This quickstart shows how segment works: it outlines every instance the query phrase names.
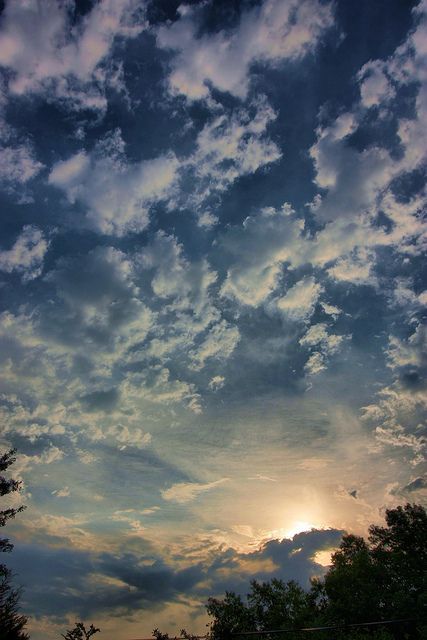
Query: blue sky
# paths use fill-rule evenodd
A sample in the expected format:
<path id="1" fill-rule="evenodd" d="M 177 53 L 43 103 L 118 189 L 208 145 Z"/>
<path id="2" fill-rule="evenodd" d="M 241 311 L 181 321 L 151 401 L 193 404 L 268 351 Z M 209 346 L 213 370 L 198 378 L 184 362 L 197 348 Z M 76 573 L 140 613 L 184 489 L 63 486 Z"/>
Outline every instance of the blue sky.
<path id="1" fill-rule="evenodd" d="M 322 571 L 343 530 L 362 532 L 390 506 L 425 499 L 425 388 L 426 348 L 425 229 L 427 122 L 427 7 L 424 1 L 351 2 L 318 0 L 209 1 L 184 4 L 170 0 L 35 1 L 15 2 L 5 1 L 0 16 L 0 172 L 2 227 L 0 246 L 0 376 L 1 446 L 19 448 L 14 473 L 23 480 L 26 511 L 8 529 L 17 547 L 9 560 L 26 590 L 23 599 L 34 640 L 54 638 L 77 618 L 95 622 L 107 636 L 122 640 L 160 628 L 173 633 L 184 627 L 199 633 L 205 628 L 204 601 L 231 588 L 244 594 L 250 579 L 295 578 L 304 583 Z"/>

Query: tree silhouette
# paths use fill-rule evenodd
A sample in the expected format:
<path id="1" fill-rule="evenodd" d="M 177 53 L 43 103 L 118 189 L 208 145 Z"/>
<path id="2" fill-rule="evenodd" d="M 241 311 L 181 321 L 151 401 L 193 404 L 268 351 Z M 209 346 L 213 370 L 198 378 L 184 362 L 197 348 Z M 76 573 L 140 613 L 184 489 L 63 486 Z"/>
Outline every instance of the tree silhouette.
<path id="1" fill-rule="evenodd" d="M 0 637 L 4 640 L 26 640 L 30 637 L 25 633 L 24 628 L 27 622 L 27 618 L 19 613 L 19 607 L 20 589 L 14 589 L 11 584 L 12 573 L 2 562 L 0 565 Z M 21 483 L 13 479 L 7 478 L 2 475 L 16 460 L 14 456 L 17 450 L 11 449 L 0 456 L 0 496 L 2 497 L 20 490 Z M 17 508 L 10 507 L 0 511 L 0 527 L 4 527 L 10 518 L 14 518 L 17 513 L 22 512 L 25 507 L 21 506 Z M 0 538 L 0 552 L 12 552 L 13 545 L 8 538 Z"/>
<path id="2" fill-rule="evenodd" d="M 101 631 L 99 628 L 95 628 L 92 623 L 87 631 L 85 625 L 81 622 L 76 622 L 74 629 L 67 631 L 65 635 L 61 634 L 65 640 L 87 640 L 96 633 Z"/>
<path id="3" fill-rule="evenodd" d="M 238 595 L 229 591 L 223 599 L 210 598 L 206 610 L 211 617 L 210 640 L 227 640 L 235 633 L 247 631 L 265 631 L 273 629 L 296 629 L 309 626 L 338 626 L 347 628 L 334 630 L 334 638 L 382 640 L 387 639 L 418 639 L 427 638 L 426 616 L 427 594 L 427 512 L 422 506 L 409 504 L 386 511 L 386 526 L 370 525 L 368 540 L 351 534 L 343 536 L 339 549 L 333 554 L 331 566 L 322 579 L 313 579 L 310 591 L 304 591 L 295 581 L 285 582 L 275 579 L 265 583 L 251 582 L 251 589 L 245 601 Z M 351 628 L 347 625 L 389 620 L 412 619 L 412 622 L 380 627 Z M 330 639 L 331 631 L 316 633 L 316 640 Z M 292 638 L 306 637 L 293 632 Z"/>

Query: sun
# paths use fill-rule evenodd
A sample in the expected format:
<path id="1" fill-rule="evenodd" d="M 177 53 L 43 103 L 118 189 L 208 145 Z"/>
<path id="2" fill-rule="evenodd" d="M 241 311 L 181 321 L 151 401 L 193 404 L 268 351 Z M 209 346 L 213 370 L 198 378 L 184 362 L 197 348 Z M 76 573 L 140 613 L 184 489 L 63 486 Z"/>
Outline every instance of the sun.
<path id="1" fill-rule="evenodd" d="M 285 538 L 292 538 L 296 535 L 300 533 L 320 528 L 318 525 L 305 521 L 299 520 L 293 522 L 289 529 L 285 529 Z"/>

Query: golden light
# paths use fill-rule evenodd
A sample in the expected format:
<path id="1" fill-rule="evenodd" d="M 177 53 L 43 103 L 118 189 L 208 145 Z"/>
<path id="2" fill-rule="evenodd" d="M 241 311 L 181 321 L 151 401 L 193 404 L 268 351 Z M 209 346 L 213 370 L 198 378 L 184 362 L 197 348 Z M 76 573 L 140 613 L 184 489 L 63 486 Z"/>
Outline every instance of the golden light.
<path id="1" fill-rule="evenodd" d="M 332 553 L 337 550 L 335 548 L 333 549 L 317 551 L 313 557 L 314 562 L 324 567 L 329 567 L 331 563 L 331 559 Z"/>
<path id="2" fill-rule="evenodd" d="M 292 538 L 296 535 L 303 532 L 309 531 L 313 529 L 318 529 L 323 527 L 319 527 L 321 526 L 305 521 L 299 520 L 293 522 L 289 529 L 285 529 L 285 538 Z"/>

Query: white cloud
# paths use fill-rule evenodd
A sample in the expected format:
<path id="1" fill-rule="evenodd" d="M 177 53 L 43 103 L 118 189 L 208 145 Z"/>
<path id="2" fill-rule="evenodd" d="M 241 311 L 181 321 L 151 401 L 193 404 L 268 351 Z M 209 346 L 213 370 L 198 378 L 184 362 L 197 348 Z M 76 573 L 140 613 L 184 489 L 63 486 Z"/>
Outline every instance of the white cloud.
<path id="1" fill-rule="evenodd" d="M 364 107 L 369 108 L 378 105 L 391 99 L 395 96 L 395 90 L 386 74 L 386 66 L 382 61 L 376 60 L 369 62 L 362 67 L 358 74 L 358 78 L 360 82 L 361 101 Z"/>
<path id="2" fill-rule="evenodd" d="M 285 261 L 292 261 L 293 245 L 298 244 L 303 225 L 300 221 L 296 221 L 289 205 L 285 205 L 281 210 L 264 209 L 256 216 L 248 216 L 243 224 L 243 228 L 232 229 L 223 236 L 221 244 L 225 252 L 232 255 L 234 259 L 228 270 L 226 279 L 221 289 L 222 295 L 236 300 L 242 304 L 257 306 L 265 300 L 275 288 L 278 276 Z"/>
<path id="3" fill-rule="evenodd" d="M 376 286 L 377 280 L 372 271 L 375 264 L 375 254 L 363 248 L 359 248 L 347 256 L 337 260 L 333 267 L 329 268 L 327 272 L 330 277 L 337 281 L 348 282 L 359 285 L 366 284 Z"/>
<path id="4" fill-rule="evenodd" d="M 387 353 L 388 363 L 394 375 L 394 380 L 391 384 L 381 389 L 377 395 L 377 402 L 363 408 L 363 413 L 364 420 L 370 423 L 375 429 L 376 442 L 382 447 L 396 447 L 405 449 L 412 465 L 416 465 L 424 461 L 427 450 L 427 441 L 424 434 L 425 415 L 427 408 L 427 401 L 425 391 L 425 374 L 427 367 L 427 332 L 421 324 L 417 324 L 412 334 L 405 341 L 390 335 Z"/>
<path id="5" fill-rule="evenodd" d="M 224 376 L 216 375 L 210 380 L 209 384 L 209 388 L 213 390 L 214 391 L 216 391 L 220 389 L 224 386 L 225 382 L 225 380 Z"/>
<path id="6" fill-rule="evenodd" d="M 316 172 L 315 182 L 322 189 L 327 191 L 315 209 L 316 216 L 323 221 L 328 221 L 343 217 L 354 219 L 370 210 L 375 203 L 377 198 L 397 172 L 397 162 L 393 161 L 387 151 L 383 148 L 372 146 L 362 151 L 348 145 L 346 138 L 349 132 L 347 129 L 337 134 L 337 121 L 330 126 L 318 129 L 318 141 L 310 148 L 310 154 L 313 160 Z"/>
<path id="7" fill-rule="evenodd" d="M 326 368 L 326 364 L 324 355 L 320 352 L 313 352 L 308 359 L 304 367 L 308 375 L 316 375 Z"/>
<path id="8" fill-rule="evenodd" d="M 328 358 L 337 353 L 345 340 L 347 340 L 352 336 L 346 335 L 338 335 L 327 332 L 327 323 L 319 323 L 311 326 L 299 341 L 300 345 L 311 350 L 312 352 L 305 365 L 306 372 L 310 375 L 315 375 L 326 368 Z"/>
<path id="9" fill-rule="evenodd" d="M 64 488 L 57 490 L 52 491 L 52 495 L 54 495 L 57 497 L 69 497 L 71 494 L 71 492 L 68 486 L 65 486 Z"/>
<path id="10" fill-rule="evenodd" d="M 18 146 L 8 146 L 0 148 L 0 182 L 23 185 L 36 176 L 40 172 L 43 167 L 42 163 L 35 159 L 32 149 L 28 145 L 22 144 Z"/>
<path id="11" fill-rule="evenodd" d="M 335 319 L 342 313 L 341 309 L 333 305 L 324 302 L 320 302 L 320 304 L 326 314 L 331 316 Z"/>
<path id="12" fill-rule="evenodd" d="M 119 448 L 122 450 L 129 446 L 141 449 L 145 448 L 152 442 L 152 435 L 143 431 L 142 429 L 134 427 L 130 428 L 124 425 L 119 424 L 112 427 L 108 430 L 108 435 L 112 435 L 119 444 Z"/>
<path id="13" fill-rule="evenodd" d="M 42 231 L 34 226 L 26 225 L 10 250 L 0 250 L 0 270 L 10 273 L 15 271 L 21 273 L 24 281 L 29 281 L 39 276 L 42 270 L 44 257 L 49 247 L 49 242 L 44 236 Z"/>
<path id="14" fill-rule="evenodd" d="M 35 465 L 49 465 L 62 460 L 65 454 L 60 448 L 52 444 L 50 447 L 44 450 L 41 454 L 35 455 L 29 455 L 23 454 L 19 456 L 19 458 L 15 464 L 16 473 L 20 474 L 25 471 L 27 472 Z"/>
<path id="15" fill-rule="evenodd" d="M 415 9 L 418 24 L 405 41 L 387 60 L 371 60 L 357 73 L 357 79 L 360 83 L 361 99 L 354 104 L 352 112 L 342 114 L 328 125 L 319 128 L 317 141 L 310 150 L 316 172 L 315 183 L 327 193 L 318 194 L 313 202 L 313 212 L 322 221 L 334 220 L 345 217 L 355 220 L 362 214 L 367 213 L 373 216 L 393 201 L 389 190 L 391 181 L 399 175 L 412 171 L 425 162 L 427 145 L 427 53 L 424 48 L 426 17 L 425 6 L 421 4 Z M 397 132 L 400 138 L 402 153 L 399 157 L 391 155 L 382 144 L 373 142 L 361 150 L 350 144 L 347 137 L 365 123 L 366 109 L 377 106 L 379 121 L 392 116 L 393 98 L 409 85 L 419 83 L 415 103 L 415 115 L 411 117 L 401 117 L 398 122 Z M 402 225 L 406 224 L 408 232 L 415 222 L 400 213 L 399 230 L 401 238 Z M 388 243 L 398 240 L 392 231 Z"/>
<path id="16" fill-rule="evenodd" d="M 201 344 L 195 349 L 190 352 L 190 356 L 194 363 L 193 366 L 196 370 L 204 367 L 206 360 L 212 358 L 216 358 L 222 360 L 228 359 L 233 352 L 240 338 L 240 334 L 238 328 L 223 320 L 222 320 L 211 328 Z"/>
<path id="17" fill-rule="evenodd" d="M 267 127 L 277 116 L 264 97 L 261 97 L 251 103 L 248 108 L 236 110 L 230 115 L 222 113 L 206 124 L 197 136 L 196 149 L 187 162 L 193 169 L 197 182 L 194 195 L 189 199 L 199 207 L 212 192 L 223 192 L 237 179 L 242 176 L 254 173 L 260 168 L 278 160 L 281 156 L 281 152 L 275 143 L 266 136 Z M 214 220 L 207 210 L 201 209 L 201 223 L 209 227 Z"/>
<path id="18" fill-rule="evenodd" d="M 196 413 L 200 413 L 200 398 L 195 389 L 195 385 L 189 383 L 178 379 L 171 379 L 171 375 L 170 371 L 167 367 L 160 365 L 153 365 L 143 373 L 128 374 L 122 386 L 123 390 L 123 398 L 128 401 L 137 403 L 143 398 L 156 404 L 166 406 L 182 402 L 186 402 L 187 406 Z"/>
<path id="19" fill-rule="evenodd" d="M 61 189 L 65 192 L 70 202 L 80 202 L 86 208 L 88 221 L 97 230 L 102 233 L 121 236 L 131 232 L 139 232 L 149 224 L 149 210 L 154 203 L 168 198 L 172 195 L 178 167 L 178 159 L 172 154 L 166 155 L 132 164 L 128 164 L 121 155 L 117 154 L 114 148 L 106 153 L 102 146 L 89 155 L 82 151 L 69 158 L 54 165 L 49 176 L 49 184 Z"/>
<path id="20" fill-rule="evenodd" d="M 389 344 L 387 352 L 389 366 L 393 369 L 410 366 L 417 367 L 427 366 L 427 328 L 421 324 L 417 324 L 413 333 L 409 336 L 407 340 L 402 340 L 395 336 L 389 336 Z"/>
<path id="21" fill-rule="evenodd" d="M 179 19 L 170 25 L 160 27 L 157 31 L 157 40 L 159 47 L 176 51 L 176 56 L 172 63 L 172 69 L 169 79 L 170 91 L 185 95 L 190 101 L 208 97 L 209 85 L 244 99 L 248 91 L 250 67 L 254 63 L 277 64 L 284 60 L 295 60 L 314 50 L 321 36 L 333 23 L 331 6 L 314 0 L 265 0 L 261 6 L 257 6 L 242 13 L 239 23 L 235 29 L 197 36 L 197 23 L 198 11 L 188 6 L 181 6 Z"/>
<path id="22" fill-rule="evenodd" d="M 306 277 L 299 281 L 288 290 L 284 296 L 273 301 L 275 307 L 288 319 L 295 321 L 305 322 L 309 320 L 314 311 L 315 306 L 323 289 L 322 285 L 316 283 L 314 277 Z"/>
<path id="23" fill-rule="evenodd" d="M 162 498 L 167 501 L 175 502 L 181 504 L 193 501 L 200 495 L 215 488 L 228 481 L 228 478 L 224 478 L 208 483 L 178 483 L 173 485 L 169 488 L 161 492 Z"/>
<path id="24" fill-rule="evenodd" d="M 135 0 L 104 0 L 94 5 L 93 9 L 76 24 L 72 24 L 70 3 L 59 3 L 54 0 L 46 0 L 41 3 L 36 0 L 28 0 L 24 2 L 7 2 L 3 12 L 0 36 L 0 65 L 11 71 L 8 87 L 11 94 L 20 95 L 27 93 L 42 92 L 53 98 L 60 99 L 71 107 L 105 109 L 106 103 L 103 91 L 108 79 L 107 64 L 116 37 L 128 38 L 136 36 L 144 26 L 140 16 L 136 15 L 135 10 L 140 8 Z"/>

